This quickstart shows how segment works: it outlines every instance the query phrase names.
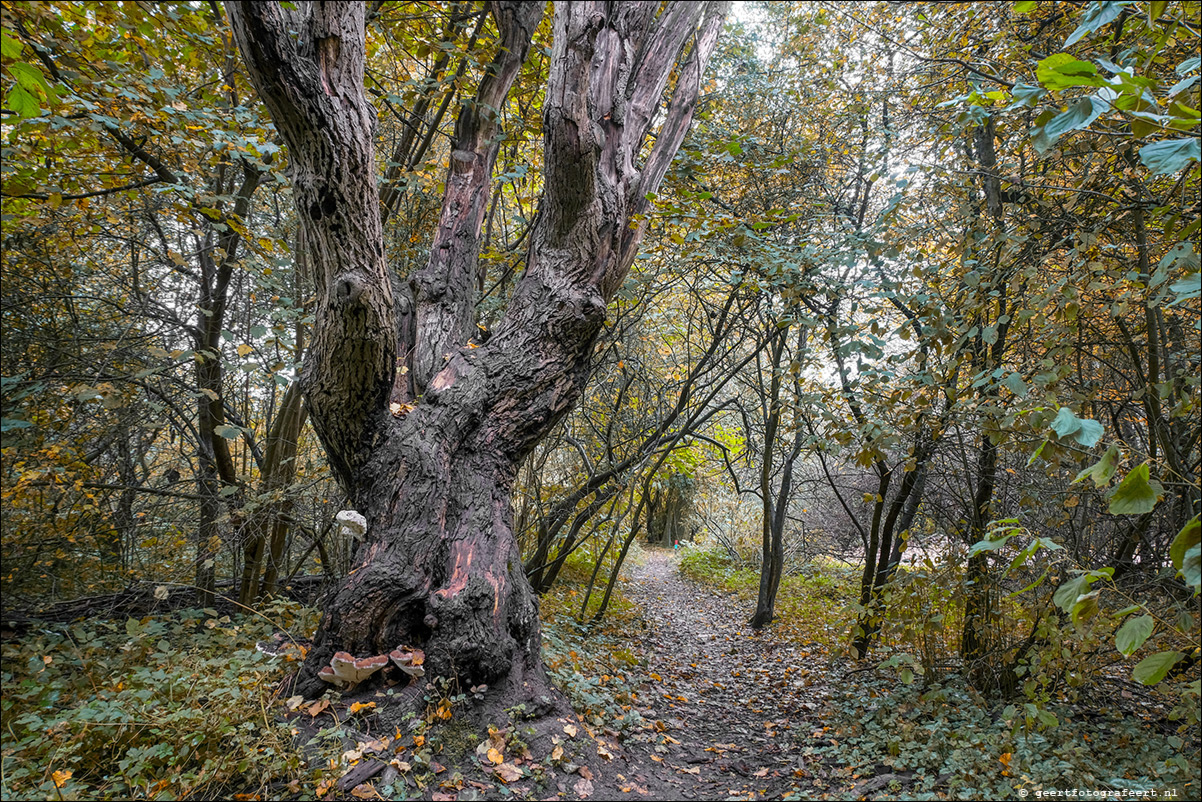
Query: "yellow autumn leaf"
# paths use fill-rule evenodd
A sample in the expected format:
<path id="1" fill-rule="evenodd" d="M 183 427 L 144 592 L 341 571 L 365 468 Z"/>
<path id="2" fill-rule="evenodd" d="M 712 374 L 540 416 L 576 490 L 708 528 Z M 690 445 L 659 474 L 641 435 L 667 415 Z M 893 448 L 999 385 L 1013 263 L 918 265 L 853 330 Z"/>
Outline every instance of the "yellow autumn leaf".
<path id="1" fill-rule="evenodd" d="M 237 353 L 239 357 L 245 357 L 250 354 L 253 350 L 252 346 L 245 344 L 241 344 L 237 346 Z"/>
<path id="2" fill-rule="evenodd" d="M 505 761 L 503 756 L 496 748 L 489 748 L 487 751 L 487 757 L 493 764 L 498 765 L 502 764 Z"/>

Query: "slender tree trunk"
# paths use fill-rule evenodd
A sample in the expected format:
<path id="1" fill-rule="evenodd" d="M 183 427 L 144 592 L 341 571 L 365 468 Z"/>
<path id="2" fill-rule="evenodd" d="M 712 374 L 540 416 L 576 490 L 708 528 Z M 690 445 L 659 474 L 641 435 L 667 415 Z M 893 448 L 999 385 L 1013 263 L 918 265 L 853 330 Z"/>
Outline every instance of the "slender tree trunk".
<path id="1" fill-rule="evenodd" d="M 285 494 L 295 478 L 296 470 L 295 461 L 299 436 L 306 417 L 299 385 L 293 382 L 284 394 L 267 439 L 258 494 L 267 497 L 246 522 L 247 537 L 244 542 L 244 563 L 239 592 L 239 602 L 249 606 L 261 595 L 268 596 L 276 592 L 287 534 L 291 503 Z"/>

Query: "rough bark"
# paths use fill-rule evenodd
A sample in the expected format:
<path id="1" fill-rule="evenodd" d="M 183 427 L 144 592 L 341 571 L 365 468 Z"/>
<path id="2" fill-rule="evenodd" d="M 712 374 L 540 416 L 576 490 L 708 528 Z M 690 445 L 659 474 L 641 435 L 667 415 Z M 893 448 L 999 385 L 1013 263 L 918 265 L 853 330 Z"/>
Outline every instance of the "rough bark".
<path id="1" fill-rule="evenodd" d="M 294 193 L 315 273 L 319 301 L 314 336 L 303 379 L 311 419 L 355 508 L 367 518 L 368 532 L 356 566 L 329 603 L 297 687 L 310 695 L 324 690 L 316 674 L 337 650 L 375 656 L 403 644 L 425 649 L 428 671 L 473 684 L 486 682 L 497 705 L 552 702 L 540 655 L 536 598 L 525 578 L 512 528 L 510 498 L 518 464 L 543 435 L 569 411 L 582 389 L 607 302 L 620 285 L 641 240 L 642 227 L 630 225 L 658 185 L 688 126 L 704 65 L 716 42 L 724 7 L 672 4 L 662 11 L 653 3 L 557 3 L 551 73 L 544 110 L 546 190 L 528 261 L 509 308 L 486 345 L 465 348 L 461 309 L 433 315 L 413 335 L 420 339 L 433 332 L 450 358 L 437 364 L 414 408 L 394 417 L 387 409 L 398 352 L 396 314 L 382 243 L 372 135 L 374 115 L 363 93 L 364 5 L 351 2 L 299 4 L 296 12 L 267 2 L 226 4 L 251 77 L 289 147 Z M 459 246 L 478 238 L 481 203 L 461 193 L 449 183 L 447 205 L 465 204 L 442 215 Z M 680 71 L 665 121 L 641 169 L 636 165 L 678 56 L 692 39 L 692 55 Z M 429 306 L 468 304 L 469 292 L 426 296 Z M 483 138 L 465 164 L 482 171 L 490 144 Z M 400 344 L 400 354 L 432 345 L 424 341 Z"/>
<path id="2" fill-rule="evenodd" d="M 500 146 L 498 114 L 528 52 L 532 36 L 544 11 L 538 2 L 500 2 L 492 6 L 502 40 L 473 101 L 458 115 L 440 220 L 427 265 L 412 279 L 413 293 L 416 303 L 416 333 L 410 370 L 417 392 L 422 392 L 453 350 L 467 341 L 473 329 L 478 258 L 482 225 L 488 204 L 492 173 Z"/>

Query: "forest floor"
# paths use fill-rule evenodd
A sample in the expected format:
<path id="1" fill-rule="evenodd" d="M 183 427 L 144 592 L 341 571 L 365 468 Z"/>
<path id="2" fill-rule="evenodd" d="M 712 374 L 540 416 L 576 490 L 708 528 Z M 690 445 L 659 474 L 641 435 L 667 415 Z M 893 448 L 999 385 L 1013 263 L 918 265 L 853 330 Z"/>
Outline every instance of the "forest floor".
<path id="1" fill-rule="evenodd" d="M 1010 699 L 983 698 L 953 670 L 906 677 L 896 645 L 880 644 L 869 661 L 853 662 L 844 653 L 855 574 L 837 565 L 817 564 L 785 577 L 777 604 L 778 620 L 758 634 L 746 625 L 754 604 L 755 571 L 724 564 L 718 551 L 645 549 L 634 559 L 601 625 L 579 625 L 586 585 L 571 571 L 542 600 L 544 660 L 574 710 L 530 719 L 515 707 L 507 724 L 481 720 L 468 693 L 429 683 L 426 714 L 386 721 L 390 689 L 367 688 L 358 695 L 282 698 L 276 692 L 294 664 L 264 656 L 255 645 L 275 631 L 309 632 L 318 610 L 282 601 L 261 614 L 242 616 L 189 608 L 140 617 L 41 623 L 3 637 L 3 737 L 0 741 L 0 797 L 16 799 L 427 799 L 437 802 L 502 799 L 615 800 L 887 799 L 1198 798 L 1200 744 L 1196 705 L 1187 704 L 1197 668 L 1166 691 L 1133 683 L 1119 657 L 1093 671 L 1074 693 Z M 97 725 L 121 725 L 112 737 L 96 737 Z M 1089 660 L 1107 658 L 1108 643 Z"/>
<path id="2" fill-rule="evenodd" d="M 648 627 L 643 644 L 648 663 L 640 696 L 645 706 L 640 711 L 650 726 L 627 739 L 603 772 L 593 779 L 594 796 L 601 799 L 745 799 L 776 798 L 808 788 L 830 788 L 832 773 L 828 767 L 802 754 L 802 741 L 824 742 L 822 709 L 834 682 L 828 654 L 776 639 L 771 627 L 757 634 L 747 623 L 750 612 L 730 595 L 680 577 L 676 552 L 650 548 L 644 563 L 634 569 L 623 593 L 641 608 Z"/>

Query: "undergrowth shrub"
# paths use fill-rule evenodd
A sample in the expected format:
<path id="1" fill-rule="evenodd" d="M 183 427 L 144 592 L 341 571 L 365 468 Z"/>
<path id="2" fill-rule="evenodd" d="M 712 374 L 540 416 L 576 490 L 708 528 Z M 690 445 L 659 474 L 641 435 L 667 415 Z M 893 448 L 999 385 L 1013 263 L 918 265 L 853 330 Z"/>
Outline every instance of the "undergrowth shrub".
<path id="1" fill-rule="evenodd" d="M 987 577 L 991 614 L 982 628 L 990 645 L 983 658 L 968 666 L 959 659 L 967 588 L 963 549 L 952 549 L 937 563 L 930 560 L 899 570 L 884 592 L 883 667 L 898 668 L 905 683 L 920 675 L 924 685 L 943 681 L 949 673 L 960 673 L 996 701 L 1011 702 L 1004 717 L 1029 730 L 1055 727 L 1059 719 L 1050 709 L 1059 704 L 1090 703 L 1109 694 L 1114 683 L 1127 684 L 1144 694 L 1143 685 L 1154 686 L 1183 732 L 1198 725 L 1199 684 L 1194 675 L 1175 676 L 1167 669 L 1199 650 L 1195 602 L 1182 592 L 1172 592 L 1172 576 L 1151 576 L 1116 584 L 1111 568 L 1094 569 L 1078 566 L 1056 543 L 1034 537 L 1011 521 L 1001 521 L 974 550 L 989 554 Z"/>
<path id="2" fill-rule="evenodd" d="M 1199 759 L 1195 740 L 1164 732 L 1155 719 L 1155 705 L 1129 710 L 1115 704 L 1089 711 L 1073 705 L 1053 704 L 1047 709 L 1061 722 L 1054 728 L 1032 729 L 1019 725 L 1010 709 L 999 715 L 998 708 L 974 690 L 957 674 L 923 688 L 916 684 L 901 687 L 887 673 L 849 676 L 836 690 L 819 733 L 798 733 L 800 753 L 829 764 L 843 764 L 849 773 L 863 766 L 876 766 L 876 773 L 896 775 L 904 783 L 873 796 L 882 799 L 1011 799 L 1072 795 L 1071 789 L 1110 794 L 1106 798 L 1192 798 L 1196 795 Z M 828 798 L 824 789 L 789 794 L 786 799 Z"/>
<path id="3" fill-rule="evenodd" d="M 288 727 L 278 722 L 273 699 L 276 686 L 293 665 L 272 660 L 255 650 L 255 643 L 277 629 L 307 631 L 311 614 L 304 608 L 283 602 L 272 605 L 263 616 L 220 616 L 213 610 L 182 610 L 172 614 L 118 622 L 100 621 L 45 625 L 20 640 L 3 643 L 3 740 L 1 789 L 4 798 L 119 799 L 224 798 L 234 791 L 255 794 L 276 783 L 299 791 L 299 780 L 306 775 Z"/>
<path id="4" fill-rule="evenodd" d="M 605 616 L 596 624 L 582 624 L 577 617 L 585 586 L 572 574 L 562 575 L 552 590 L 540 598 L 540 613 L 543 625 L 543 658 L 553 682 L 566 696 L 574 709 L 591 724 L 625 732 L 642 725 L 642 720 L 635 706 L 638 669 L 646 665 L 646 656 L 640 653 L 638 645 L 646 626 L 638 607 L 623 595 L 620 583 L 615 590 Z"/>
<path id="5" fill-rule="evenodd" d="M 778 636 L 803 645 L 818 644 L 833 652 L 841 650 L 854 617 L 853 603 L 857 580 L 852 567 L 821 559 L 816 559 L 787 570 L 777 594 L 773 629 Z M 681 555 L 680 572 L 687 578 L 717 587 L 734 594 L 743 600 L 753 600 L 758 592 L 758 566 L 752 567 L 737 562 L 723 549 L 688 549 Z"/>

